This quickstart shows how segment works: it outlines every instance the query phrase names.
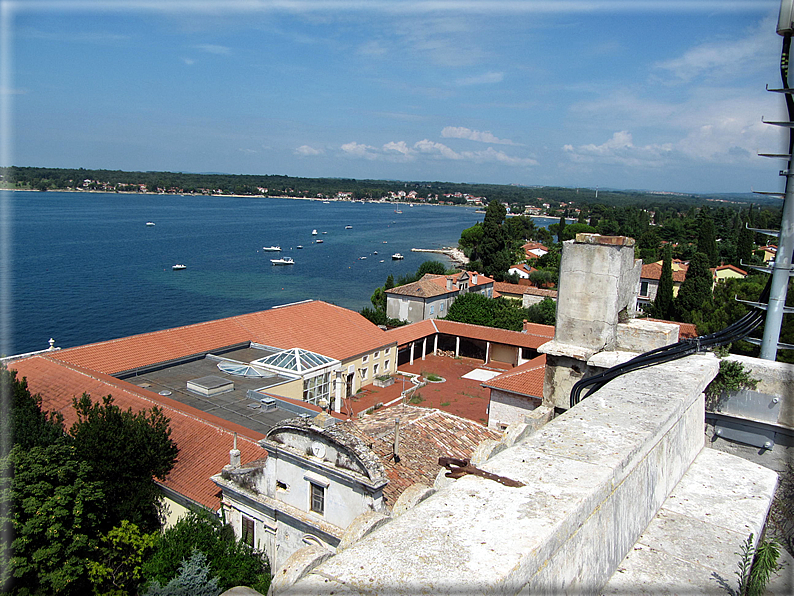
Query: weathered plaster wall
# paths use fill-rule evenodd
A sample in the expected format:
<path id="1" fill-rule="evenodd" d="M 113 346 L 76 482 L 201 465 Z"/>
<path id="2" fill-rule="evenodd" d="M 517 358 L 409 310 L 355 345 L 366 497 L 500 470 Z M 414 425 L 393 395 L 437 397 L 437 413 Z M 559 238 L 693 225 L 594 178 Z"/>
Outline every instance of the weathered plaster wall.
<path id="1" fill-rule="evenodd" d="M 541 405 L 542 397 L 519 397 L 515 394 L 506 392 L 496 389 L 491 389 L 490 393 L 488 427 L 498 430 L 502 430 L 506 427 L 516 423 L 520 423 L 524 421 L 524 416 Z"/>

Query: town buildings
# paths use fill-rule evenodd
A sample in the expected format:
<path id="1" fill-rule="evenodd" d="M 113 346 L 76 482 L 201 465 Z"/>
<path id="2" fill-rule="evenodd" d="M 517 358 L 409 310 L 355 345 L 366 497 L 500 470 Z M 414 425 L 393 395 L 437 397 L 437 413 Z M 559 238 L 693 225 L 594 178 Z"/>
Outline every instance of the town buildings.
<path id="1" fill-rule="evenodd" d="M 386 290 L 386 311 L 387 317 L 412 323 L 427 319 L 433 319 L 446 316 L 453 301 L 460 295 L 470 292 L 479 293 L 489 298 L 493 296 L 493 286 L 494 280 L 476 272 L 463 271 L 452 275 L 444 275 L 426 274 L 418 281 Z"/>

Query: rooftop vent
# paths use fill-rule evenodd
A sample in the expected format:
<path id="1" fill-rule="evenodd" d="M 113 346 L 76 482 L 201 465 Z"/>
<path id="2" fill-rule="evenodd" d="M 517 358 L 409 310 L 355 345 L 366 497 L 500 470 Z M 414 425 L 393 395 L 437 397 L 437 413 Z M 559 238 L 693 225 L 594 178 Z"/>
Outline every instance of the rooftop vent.
<path id="1" fill-rule="evenodd" d="M 232 391 L 234 390 L 234 383 L 226 379 L 214 375 L 210 375 L 196 379 L 187 382 L 187 389 L 196 393 L 207 396 L 212 396 Z"/>
<path id="2" fill-rule="evenodd" d="M 276 400 L 272 397 L 266 397 L 262 399 L 261 398 L 260 402 L 264 411 L 273 411 L 277 409 Z"/>

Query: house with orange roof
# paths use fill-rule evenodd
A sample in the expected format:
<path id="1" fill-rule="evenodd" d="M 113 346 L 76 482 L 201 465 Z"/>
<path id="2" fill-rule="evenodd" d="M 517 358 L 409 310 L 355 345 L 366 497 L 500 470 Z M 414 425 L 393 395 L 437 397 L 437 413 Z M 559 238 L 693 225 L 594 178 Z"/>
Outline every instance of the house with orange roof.
<path id="1" fill-rule="evenodd" d="M 768 246 L 763 246 L 756 249 L 755 253 L 761 253 L 761 257 L 764 263 L 772 261 L 776 258 L 777 250 L 778 247 L 774 245 L 766 245 Z"/>
<path id="2" fill-rule="evenodd" d="M 727 279 L 743 279 L 748 275 L 747 272 L 733 265 L 729 264 L 730 265 L 722 265 L 712 269 L 715 282 L 725 281 Z"/>
<path id="3" fill-rule="evenodd" d="M 376 512 L 387 514 L 399 501 L 400 496 L 412 485 L 432 486 L 440 470 L 439 457 L 469 459 L 483 440 L 499 440 L 502 434 L 478 423 L 436 409 L 399 405 L 343 422 L 332 423 L 324 413 L 312 418 L 287 420 L 274 427 L 259 443 L 267 456 L 242 465 L 238 458 L 211 479 L 221 491 L 225 518 L 251 544 L 267 553 L 273 569 L 277 569 L 297 550 L 307 545 L 317 545 L 333 551 L 339 544 L 347 528 L 362 514 Z"/>
<path id="4" fill-rule="evenodd" d="M 217 490 L 209 479 L 225 464 L 236 433 L 238 446 L 248 461 L 262 455 L 256 443 L 279 421 L 301 415 L 317 415 L 320 401 L 327 400 L 336 413 L 362 387 L 380 374 L 396 370 L 397 345 L 385 332 L 356 312 L 318 301 L 309 301 L 233 317 L 60 350 L 50 350 L 7 363 L 9 368 L 26 378 L 32 393 L 41 395 L 43 410 L 63 413 L 67 428 L 76 419 L 71 400 L 87 392 L 96 401 L 109 394 L 120 407 L 137 411 L 155 406 L 162 407 L 171 420 L 172 436 L 180 450 L 178 463 L 161 486 L 174 515 L 195 504 L 214 510 L 218 508 Z"/>
<path id="5" fill-rule="evenodd" d="M 537 288 L 533 286 L 503 282 L 494 282 L 494 297 L 502 297 L 523 302 L 521 307 L 525 308 L 538 303 L 546 298 L 550 298 L 556 302 L 557 296 L 557 290 L 542 288 Z"/>
<path id="6" fill-rule="evenodd" d="M 540 243 L 532 241 L 533 242 L 528 242 L 522 245 L 526 258 L 529 260 L 538 258 L 548 253 L 549 249 Z"/>
<path id="7" fill-rule="evenodd" d="M 511 266 L 508 270 L 508 274 L 512 275 L 513 274 L 517 275 L 521 279 L 529 279 L 531 273 L 536 270 L 535 268 L 522 263 L 520 263 Z"/>
<path id="8" fill-rule="evenodd" d="M 523 421 L 526 414 L 540 406 L 543 399 L 543 389 L 545 374 L 546 356 L 543 354 L 507 372 L 494 377 L 484 382 L 483 386 L 490 389 L 490 398 L 488 412 L 488 428 L 503 431 L 512 424 Z"/>
<path id="9" fill-rule="evenodd" d="M 637 299 L 638 304 L 646 304 L 654 301 L 658 290 L 663 261 L 660 260 L 653 263 L 643 264 L 641 273 Z M 682 261 L 678 259 L 673 259 L 671 265 L 673 280 L 673 293 L 676 297 L 681 285 L 685 279 L 688 268 L 688 262 Z"/>
<path id="10" fill-rule="evenodd" d="M 386 312 L 388 317 L 413 323 L 427 319 L 433 319 L 446 316 L 453 301 L 460 295 L 469 292 L 476 292 L 492 298 L 494 280 L 477 272 L 462 271 L 453 275 L 444 275 L 426 274 L 418 281 L 386 290 Z"/>
<path id="11" fill-rule="evenodd" d="M 425 359 L 426 355 L 448 352 L 455 357 L 468 357 L 483 360 L 486 365 L 492 361 L 518 366 L 538 355 L 538 348 L 554 337 L 554 326 L 524 322 L 522 332 L 438 319 L 432 319 L 392 329 L 385 332 L 398 346 L 398 366 L 408 363 L 413 364 L 415 359 Z"/>

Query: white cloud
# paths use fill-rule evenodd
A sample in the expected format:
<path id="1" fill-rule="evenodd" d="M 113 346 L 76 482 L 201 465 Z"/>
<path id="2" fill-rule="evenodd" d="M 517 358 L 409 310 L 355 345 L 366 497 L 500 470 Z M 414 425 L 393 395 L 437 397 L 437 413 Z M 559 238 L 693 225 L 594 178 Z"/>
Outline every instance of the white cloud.
<path id="1" fill-rule="evenodd" d="M 314 156 L 323 154 L 325 152 L 321 149 L 317 149 L 308 145 L 303 145 L 295 149 L 294 153 L 298 155 L 305 156 Z"/>
<path id="2" fill-rule="evenodd" d="M 455 83 L 460 86 L 466 86 L 501 83 L 504 78 L 504 73 L 500 72 L 490 72 L 480 75 L 458 79 Z"/>
<path id="3" fill-rule="evenodd" d="M 195 46 L 196 48 L 207 53 L 218 55 L 227 55 L 231 54 L 231 49 L 226 46 L 217 45 L 213 44 L 203 44 Z"/>
<path id="4" fill-rule="evenodd" d="M 478 131 L 463 127 L 458 127 L 446 126 L 441 133 L 442 137 L 447 138 L 455 138 L 466 139 L 485 143 L 511 145 L 518 145 L 512 141 L 507 139 L 499 139 L 491 133 L 487 131 Z"/>
<path id="5" fill-rule="evenodd" d="M 185 64 L 189 66 L 194 64 L 195 62 L 196 61 L 190 58 L 182 58 L 182 60 Z"/>
<path id="6" fill-rule="evenodd" d="M 359 157 L 371 160 L 379 159 L 378 150 L 374 147 L 363 144 L 359 144 L 355 142 L 352 142 L 341 145 L 341 149 L 346 154 L 355 157 Z"/>
<path id="7" fill-rule="evenodd" d="M 569 144 L 564 145 L 563 149 L 572 161 L 583 163 L 594 163 L 640 167 L 657 167 L 664 165 L 673 148 L 670 144 L 634 146 L 631 132 L 623 130 L 614 133 L 611 138 L 600 145 L 590 144 L 575 147 Z"/>
<path id="8" fill-rule="evenodd" d="M 780 38 L 775 33 L 775 24 L 768 18 L 762 20 L 743 37 L 701 44 L 692 48 L 679 57 L 655 64 L 656 68 L 666 72 L 678 81 L 688 82 L 700 78 L 722 78 L 730 76 L 740 76 L 775 62 L 780 52 Z"/>
<path id="9" fill-rule="evenodd" d="M 459 161 L 466 161 L 474 163 L 499 163 L 511 166 L 533 166 L 539 163 L 533 158 L 514 157 L 490 147 L 482 151 L 468 151 L 458 152 L 444 144 L 427 139 L 423 139 L 410 146 L 405 141 L 389 142 L 383 145 L 380 149 L 368 145 L 352 142 L 341 146 L 342 151 L 349 156 L 372 160 L 395 162 L 406 162 L 424 159 Z"/>

